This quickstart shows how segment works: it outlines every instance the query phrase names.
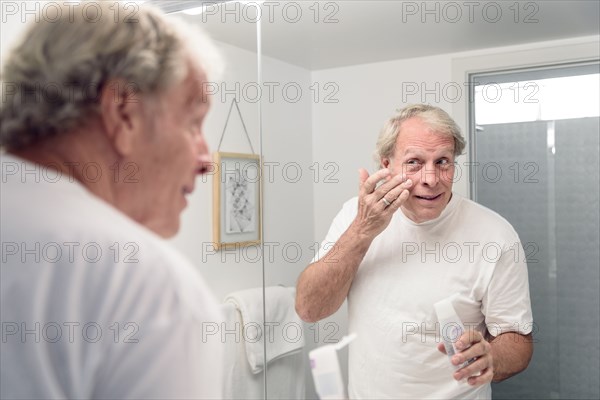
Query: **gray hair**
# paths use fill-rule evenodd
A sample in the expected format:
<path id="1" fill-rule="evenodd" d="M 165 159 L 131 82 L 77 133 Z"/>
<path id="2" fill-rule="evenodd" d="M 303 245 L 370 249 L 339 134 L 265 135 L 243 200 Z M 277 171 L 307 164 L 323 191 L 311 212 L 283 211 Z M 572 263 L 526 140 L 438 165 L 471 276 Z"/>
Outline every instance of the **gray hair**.
<path id="1" fill-rule="evenodd" d="M 99 112 L 98 101 L 103 85 L 113 79 L 125 82 L 125 89 L 141 95 L 155 95 L 179 83 L 186 77 L 190 62 L 208 75 L 221 72 L 220 57 L 213 45 L 200 30 L 191 27 L 182 21 L 176 22 L 157 9 L 145 6 L 137 7 L 132 13 L 132 3 L 125 4 L 114 1 L 94 1 L 60 6 L 60 17 L 51 21 L 44 18 L 31 25 L 10 54 L 0 76 L 2 102 L 0 106 L 0 146 L 12 151 L 59 133 L 82 127 L 86 117 Z"/>
<path id="2" fill-rule="evenodd" d="M 438 132 L 454 139 L 454 153 L 456 157 L 464 152 L 465 142 L 459 127 L 453 119 L 441 108 L 425 104 L 413 104 L 398 110 L 396 114 L 386 121 L 377 141 L 374 159 L 379 166 L 383 158 L 392 158 L 394 153 L 398 135 L 400 132 L 402 123 L 410 118 L 417 117 L 424 121 L 433 131 Z"/>

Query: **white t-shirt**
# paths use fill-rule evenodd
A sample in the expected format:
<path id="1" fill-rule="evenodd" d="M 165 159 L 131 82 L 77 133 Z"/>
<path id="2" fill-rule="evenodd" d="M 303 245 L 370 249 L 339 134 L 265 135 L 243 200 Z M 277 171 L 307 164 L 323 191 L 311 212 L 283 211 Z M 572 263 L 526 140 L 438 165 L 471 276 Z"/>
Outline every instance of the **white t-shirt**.
<path id="1" fill-rule="evenodd" d="M 1 398 L 58 398 L 147 399 L 220 398 L 222 391 L 222 347 L 219 335 L 207 335 L 224 320 L 217 302 L 196 269 L 165 241 L 86 190 L 82 185 L 68 177 L 9 155 L 2 155 L 1 226 L 2 237 L 1 302 L 2 339 L 0 344 Z"/>
<path id="2" fill-rule="evenodd" d="M 528 334 L 532 329 L 532 321 L 526 260 L 518 235 L 506 220 L 494 212 L 454 193 L 451 200 L 438 218 L 418 224 L 407 218 L 401 210 L 395 213 L 388 227 L 375 238 L 358 269 L 348 296 L 349 331 L 358 334 L 356 339 L 349 347 L 349 395 L 351 399 L 491 398 L 491 388 L 489 384 L 477 388 L 455 381 L 452 376 L 454 370 L 448 358 L 437 350 L 437 344 L 441 342 L 439 327 L 433 304 L 456 293 L 461 294 L 453 303 L 457 313 L 466 326 L 473 326 L 485 333 L 486 327 L 493 336 L 510 331 Z M 322 257 L 345 231 L 356 216 L 358 203 L 355 197 L 347 202 L 335 218 L 317 256 Z"/>

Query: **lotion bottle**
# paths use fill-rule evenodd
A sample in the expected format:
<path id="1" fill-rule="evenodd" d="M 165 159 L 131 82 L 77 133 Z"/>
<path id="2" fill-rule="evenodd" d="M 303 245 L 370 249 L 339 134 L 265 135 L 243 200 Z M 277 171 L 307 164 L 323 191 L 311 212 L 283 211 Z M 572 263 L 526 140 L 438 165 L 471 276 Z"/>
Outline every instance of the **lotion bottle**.
<path id="1" fill-rule="evenodd" d="M 456 348 L 456 343 L 465 331 L 464 325 L 454 309 L 452 301 L 460 295 L 456 294 L 448 298 L 440 301 L 434 304 L 435 309 L 439 323 L 440 334 L 447 354 L 450 360 L 455 355 L 461 351 Z M 466 366 L 476 359 L 472 359 L 464 362 L 464 363 L 457 365 L 452 364 L 457 370 Z"/>
<path id="2" fill-rule="evenodd" d="M 356 336 L 356 334 L 351 334 L 342 338 L 339 343 L 322 346 L 309 352 L 310 364 L 316 391 L 321 400 L 342 400 L 347 399 L 346 391 L 344 385 L 337 355 L 337 351 L 349 344 Z"/>

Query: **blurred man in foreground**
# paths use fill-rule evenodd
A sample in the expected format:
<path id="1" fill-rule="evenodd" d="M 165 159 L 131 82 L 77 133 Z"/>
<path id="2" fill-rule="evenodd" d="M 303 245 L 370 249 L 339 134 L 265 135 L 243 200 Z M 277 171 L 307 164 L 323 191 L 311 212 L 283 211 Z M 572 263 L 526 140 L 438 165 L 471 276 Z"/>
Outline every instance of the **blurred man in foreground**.
<path id="1" fill-rule="evenodd" d="M 203 35 L 153 9 L 141 7 L 134 13 L 119 2 L 87 2 L 61 5 L 61 18 L 50 21 L 43 19 L 31 26 L 3 65 L 1 118 L 2 172 L 1 216 L 2 224 L 1 313 L 2 323 L 1 398 L 195 398 L 219 398 L 221 394 L 221 344 L 203 340 L 202 324 L 222 321 L 220 310 L 206 284 L 190 264 L 164 240 L 179 231 L 179 218 L 198 175 L 206 172 L 211 161 L 201 126 L 210 106 L 202 88 L 218 57 Z"/>

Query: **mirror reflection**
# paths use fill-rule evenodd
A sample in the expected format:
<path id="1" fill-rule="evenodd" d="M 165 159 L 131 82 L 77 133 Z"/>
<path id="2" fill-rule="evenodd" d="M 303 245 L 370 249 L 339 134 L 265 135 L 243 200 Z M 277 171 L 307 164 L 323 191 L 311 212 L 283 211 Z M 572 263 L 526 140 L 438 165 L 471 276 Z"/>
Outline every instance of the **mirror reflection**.
<path id="1" fill-rule="evenodd" d="M 237 399 L 446 398 L 599 398 L 594 378 L 600 357 L 597 334 L 600 305 L 598 192 L 600 36 L 598 3 L 586 1 L 445 2 L 343 1 L 151 1 L 121 2 L 121 12 L 155 7 L 203 32 L 190 31 L 184 42 L 202 59 L 205 40 L 215 44 L 214 72 L 181 87 L 199 95 L 207 113 L 202 123 L 202 169 L 181 210 L 179 226 L 165 234 L 150 223 L 137 222 L 168 240 L 159 243 L 182 254 L 207 284 L 202 289 L 221 313 L 202 319 L 198 326 L 173 330 L 185 344 L 172 353 L 173 363 L 183 369 L 186 351 L 191 358 L 204 349 L 216 360 L 209 376 L 214 392 L 191 388 L 192 397 Z M 7 365 L 24 358 L 12 338 L 22 337 L 19 312 L 8 285 L 21 261 L 19 250 L 4 244 L 26 242 L 33 234 L 15 235 L 12 226 L 3 222 L 3 255 L 17 254 L 13 261 L 2 261 L 3 354 L 2 376 L 17 383 L 2 388 L 2 398 L 29 392 Z M 3 5 L 3 60 L 30 18 L 17 2 Z M 167 385 L 141 383 L 146 389 L 127 393 L 175 398 L 179 392 Z M 145 176 L 156 176 L 184 152 L 165 159 L 155 171 L 141 156 L 131 160 Z M 81 391 L 46 392 L 39 397 L 82 397 L 105 392 Z M 169 97 L 170 114 L 184 120 L 179 92 Z M 173 384 L 191 379 L 174 366 L 170 376 Z M 138 206 L 155 197 L 150 191 L 139 194 Z M 74 227 L 63 241 L 82 241 Z M 14 175 L 3 157 L 3 177 Z M 146 155 L 166 153 L 148 145 Z M 3 93 L 10 93 L 4 70 Z M 153 242 L 140 249 L 146 258 Z M 24 160 L 37 160 L 26 153 L 18 153 Z M 3 217 L 13 212 L 2 204 Z M 39 370 L 56 369 L 60 362 Z"/>
<path id="2" fill-rule="evenodd" d="M 424 103 L 442 108 L 458 124 L 466 144 L 463 153 L 448 155 L 454 166 L 450 191 L 455 198 L 472 199 L 505 217 L 518 234 L 507 247 L 520 243 L 521 265 L 526 261 L 533 318 L 510 320 L 508 333 L 515 331 L 525 340 L 536 334 L 535 345 L 542 349 L 552 346 L 563 306 L 546 306 L 563 302 L 568 280 L 554 269 L 557 261 L 545 260 L 540 266 L 540 255 L 555 247 L 552 237 L 531 235 L 526 227 L 534 221 L 483 199 L 478 191 L 484 183 L 494 188 L 510 184 L 519 204 L 534 204 L 531 186 L 540 191 L 545 184 L 527 182 L 527 173 L 552 178 L 552 159 L 531 159 L 532 150 L 513 134 L 499 137 L 489 157 L 475 147 L 474 128 L 484 125 L 474 119 L 475 112 L 488 109 L 498 123 L 509 123 L 518 110 L 550 107 L 553 89 L 540 83 L 546 66 L 597 60 L 597 18 L 591 17 L 590 3 L 532 2 L 509 3 L 479 2 L 475 4 L 429 2 L 287 2 L 261 5 L 262 55 L 262 94 L 265 177 L 265 241 L 302 249 L 294 254 L 274 254 L 273 262 L 265 255 L 266 285 L 293 285 L 321 246 L 332 245 L 344 230 L 351 218 L 342 223 L 336 216 L 345 202 L 359 195 L 359 168 L 365 168 L 371 175 L 382 167 L 381 158 L 373 162 L 378 136 L 390 116 L 407 104 Z M 306 351 L 336 342 L 355 329 L 362 333 L 349 348 L 338 352 L 344 384 L 350 383 L 350 397 L 423 397 L 433 393 L 425 384 L 422 392 L 412 392 L 396 382 L 419 375 L 408 367 L 414 362 L 431 363 L 402 350 L 403 338 L 437 342 L 433 304 L 456 290 L 468 297 L 454 306 L 465 322 L 480 326 L 488 341 L 503 331 L 492 331 L 495 320 L 472 278 L 460 277 L 465 287 L 453 287 L 451 278 L 424 277 L 426 284 L 368 271 L 368 261 L 384 270 L 372 247 L 358 267 L 359 281 L 352 280 L 348 304 L 335 296 L 328 285 L 305 295 L 325 302 L 316 307 L 322 314 L 302 316 L 310 321 L 305 327 Z M 525 371 L 495 385 L 491 395 L 501 397 L 554 396 L 560 393 L 560 354 L 553 350 L 536 352 Z M 245 4 L 212 10 L 205 16 L 206 28 L 220 41 L 250 51 L 249 35 L 239 35 L 236 31 L 254 18 Z M 521 80 L 496 81 L 485 102 L 475 103 L 479 92 L 471 73 L 527 69 L 533 74 Z M 470 253 L 454 231 L 441 242 L 435 266 L 442 267 L 444 258 L 454 260 L 457 252 Z M 399 240 L 390 258 L 402 260 L 402 251 L 420 255 L 429 239 L 416 232 L 410 239 Z M 589 110 L 597 110 L 598 92 L 584 90 L 598 85 L 571 85 L 562 98 L 582 98 L 586 92 L 590 99 L 581 103 Z M 524 316 L 528 311 L 517 306 L 517 288 L 507 281 L 499 284 L 516 303 L 505 306 Z M 317 398 L 314 380 L 307 365 L 304 370 L 306 398 Z M 521 157 L 514 151 L 505 156 L 497 150 L 511 142 L 526 154 Z M 276 397 L 286 396 L 268 382 L 275 368 L 267 373 L 267 392 Z M 551 359 L 554 363 L 551 381 L 539 379 Z M 441 363 L 444 359 L 431 344 L 427 356 Z M 594 387 L 565 389 L 565 393 L 594 393 Z M 493 168 L 499 163 L 503 179 L 494 184 Z M 239 96 L 251 105 L 255 93 L 239 91 Z M 577 14 L 578 24 L 565 23 L 564 13 Z M 597 63 L 582 76 L 598 79 Z M 474 232 L 475 225 L 493 231 L 487 224 L 462 222 Z M 421 314 L 404 315 L 406 302 Z M 500 102 L 491 95 L 498 84 L 502 86 Z M 548 45 L 563 54 L 555 56 L 544 54 Z M 577 278 L 593 283 L 596 275 L 587 273 Z M 518 351 L 527 366 L 528 345 Z M 390 286 L 376 286 L 375 279 L 390 280 Z M 310 285 L 334 280 L 326 274 Z M 535 113 L 532 119 L 546 121 L 552 119 Z M 597 119 L 597 113 L 590 111 L 581 117 Z M 382 347 L 392 354 L 383 362 Z M 472 240 L 485 246 L 482 234 Z M 238 11 L 238 22 L 226 13 Z M 581 49 L 564 55 L 563 48 Z M 450 397 L 453 392 L 439 392 L 439 397 Z M 471 164 L 478 162 L 486 165 L 474 170 Z M 515 182 L 515 162 L 521 170 Z M 404 375 L 395 380 L 390 370 Z M 511 107 L 509 111 L 499 108 L 501 103 Z M 587 132 L 598 132 L 592 123 Z M 598 150 L 594 139 L 589 148 Z M 567 103 L 553 108 L 565 110 Z M 421 373 L 433 372 L 420 366 Z M 549 214 L 541 220 L 553 221 Z"/>

